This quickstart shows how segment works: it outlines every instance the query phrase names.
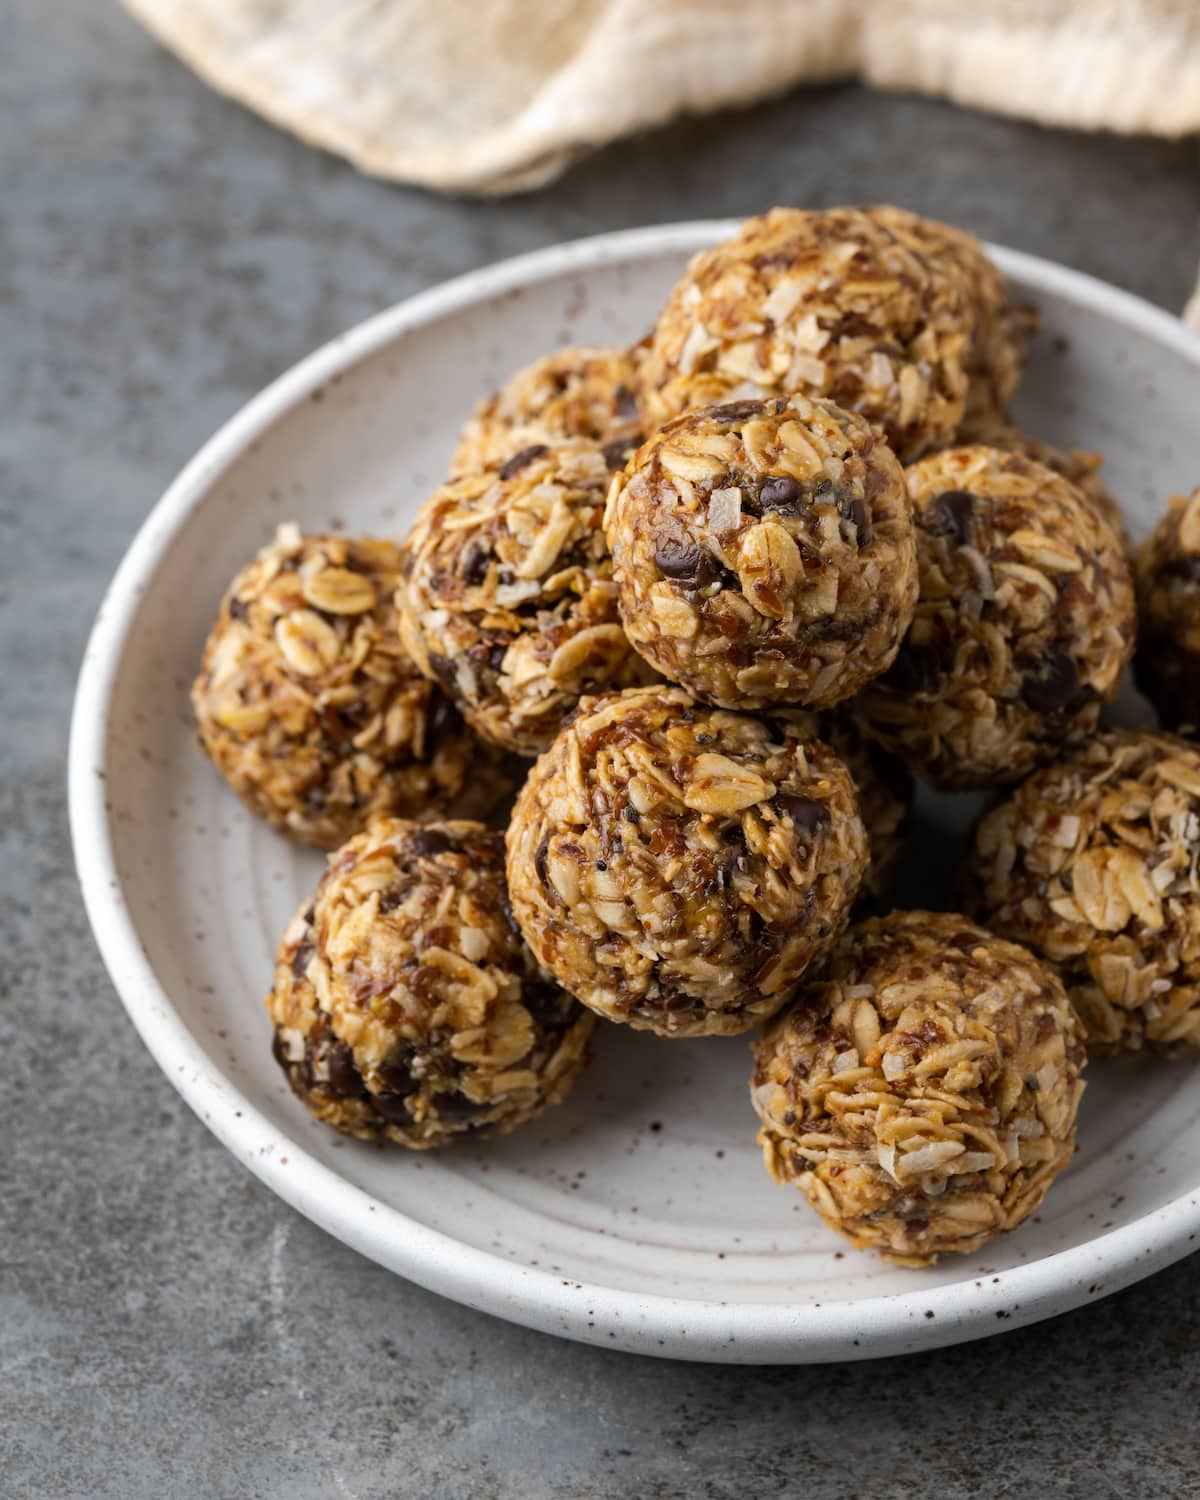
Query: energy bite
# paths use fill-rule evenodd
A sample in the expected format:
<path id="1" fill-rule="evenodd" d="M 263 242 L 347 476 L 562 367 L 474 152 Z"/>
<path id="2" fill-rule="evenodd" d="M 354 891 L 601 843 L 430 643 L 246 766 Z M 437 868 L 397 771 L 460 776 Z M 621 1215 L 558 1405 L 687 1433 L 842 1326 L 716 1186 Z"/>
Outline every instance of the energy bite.
<path id="1" fill-rule="evenodd" d="M 1129 569 L 1122 546 L 1074 487 L 1058 474 L 1020 455 L 976 444 L 933 454 L 908 469 L 920 578 L 920 595 L 908 635 L 888 674 L 870 683 L 854 706 L 866 731 L 933 784 L 947 790 L 1011 783 L 1094 731 L 1103 707 L 1113 698 L 1133 649 L 1135 618 Z"/>
<path id="2" fill-rule="evenodd" d="M 442 486 L 424 506 L 404 546 L 401 584 L 396 597 L 405 643 L 423 674 L 441 684 L 475 730 L 491 743 L 528 756 L 545 749 L 580 696 L 647 681 L 653 676 L 630 646 L 619 620 L 616 585 L 601 523 L 609 475 L 603 455 L 592 443 L 572 442 L 552 448 L 528 448 L 495 469 L 461 477 Z"/>
<path id="3" fill-rule="evenodd" d="M 442 1145 L 460 1136 L 505 1133 L 564 1098 L 583 1064 L 594 1019 L 539 970 L 511 923 L 504 882 L 502 833 L 468 821 L 421 824 L 386 818 L 333 854 L 314 897 L 289 925 L 278 952 L 274 984 L 266 1002 L 275 1029 L 274 1052 L 294 1091 L 315 1117 L 352 1136 L 420 1149 Z"/>
<path id="4" fill-rule="evenodd" d="M 1001 450 L 1020 454 L 1050 469 L 1074 485 L 1097 514 L 1109 525 L 1125 550 L 1129 551 L 1129 541 L 1120 504 L 1100 478 L 1100 473 L 1104 460 L 1100 454 L 1076 448 L 1061 449 L 1025 433 L 1009 423 L 1001 422 L 987 426 L 976 441 Z"/>
<path id="5" fill-rule="evenodd" d="M 1134 565 L 1138 610 L 1139 632 L 1134 667 L 1138 687 L 1151 702 L 1163 726 L 1193 734 L 1200 728 L 1200 487 L 1189 496 L 1173 497 L 1165 514 L 1137 552 Z"/>
<path id="6" fill-rule="evenodd" d="M 928 222 L 900 210 L 841 207 L 817 212 L 780 208 L 746 221 L 734 237 L 695 256 L 658 317 L 639 376 L 642 403 L 649 425 L 660 425 L 689 409 L 746 397 L 805 395 L 828 397 L 883 428 L 892 447 L 905 460 L 952 439 L 965 414 L 969 365 L 979 319 L 976 282 L 954 255 L 930 255 Z"/>
<path id="7" fill-rule="evenodd" d="M 1104 1053 L 1150 1049 L 1171 1054 L 1200 1049 L 1200 879 L 1195 856 L 1200 835 L 1200 750 L 1170 735 L 1111 729 L 1026 781 L 979 822 L 968 864 L 966 888 L 970 908 L 993 929 L 1030 946 L 1057 969 L 1085 1026 L 1091 1051 Z"/>
<path id="8" fill-rule="evenodd" d="M 610 347 L 571 346 L 539 360 L 513 375 L 498 392 L 480 404 L 460 435 L 452 463 L 452 474 L 462 474 L 495 467 L 523 449 L 538 444 L 553 445 L 569 439 L 589 440 L 604 449 L 609 468 L 618 470 L 642 440 L 642 421 L 637 399 L 636 352 Z"/>
<path id="9" fill-rule="evenodd" d="M 932 1264 L 942 1253 L 970 1253 L 1029 1218 L 1073 1153 L 1085 1055 L 1081 1030 L 1057 976 L 1030 953 L 955 914 L 898 911 L 853 926 L 844 934 L 821 978 L 766 1027 L 758 1044 L 750 1097 L 763 1125 L 759 1136 L 768 1170 L 777 1182 L 799 1188 L 823 1219 L 860 1249 L 875 1249 L 886 1259 L 911 1267 Z"/>
<path id="10" fill-rule="evenodd" d="M 201 744 L 221 774 L 250 810 L 299 842 L 332 849 L 362 828 L 372 816 L 486 812 L 512 786 L 512 776 L 500 755 L 478 743 L 442 691 L 424 679 L 401 644 L 393 595 L 399 575 L 400 552 L 391 542 L 305 534 L 286 523 L 269 546 L 233 580 L 207 642 L 191 698 Z"/>
<path id="11" fill-rule="evenodd" d="M 755 710 L 783 702 L 825 709 L 849 697 L 892 662 L 911 617 L 917 586 L 914 538 L 902 471 L 894 455 L 862 419 L 826 400 L 795 396 L 789 400 L 743 401 L 684 414 L 651 437 L 612 484 L 605 520 L 624 626 L 632 644 L 660 673 L 717 706 Z"/>
<path id="12" fill-rule="evenodd" d="M 515 917 L 536 958 L 583 1003 L 607 1018 L 670 1038 L 741 1033 L 786 1002 L 805 972 L 831 945 L 846 922 L 867 864 L 867 842 L 850 774 L 835 753 L 785 714 L 760 718 L 704 707 L 679 688 L 651 687 L 585 700 L 534 767 L 517 799 L 507 838 L 509 886 Z"/>

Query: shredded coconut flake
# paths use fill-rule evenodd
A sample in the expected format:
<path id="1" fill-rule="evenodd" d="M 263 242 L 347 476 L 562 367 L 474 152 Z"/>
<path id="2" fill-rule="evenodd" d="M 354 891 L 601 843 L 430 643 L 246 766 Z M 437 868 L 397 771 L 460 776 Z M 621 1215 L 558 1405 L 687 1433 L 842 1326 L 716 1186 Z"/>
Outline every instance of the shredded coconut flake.
<path id="1" fill-rule="evenodd" d="M 710 530 L 717 534 L 737 528 L 741 517 L 742 492 L 739 487 L 731 486 L 713 490 L 709 498 L 708 521 Z"/>

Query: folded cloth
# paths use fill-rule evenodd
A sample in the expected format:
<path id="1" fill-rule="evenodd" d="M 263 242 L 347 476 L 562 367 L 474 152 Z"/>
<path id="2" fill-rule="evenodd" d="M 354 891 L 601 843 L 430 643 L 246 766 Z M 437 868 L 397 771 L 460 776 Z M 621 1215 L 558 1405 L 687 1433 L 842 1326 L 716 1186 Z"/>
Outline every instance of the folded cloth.
<path id="1" fill-rule="evenodd" d="M 749 102 L 798 83 L 859 75 L 875 85 L 944 94 L 956 101 L 1065 126 L 1177 135 L 1200 129 L 1200 4 L 1191 0 L 900 0 L 435 0 L 123 0 L 152 32 L 214 86 L 311 143 L 346 157 L 366 173 L 450 191 L 502 193 L 543 184 L 582 151 L 674 117 Z"/>

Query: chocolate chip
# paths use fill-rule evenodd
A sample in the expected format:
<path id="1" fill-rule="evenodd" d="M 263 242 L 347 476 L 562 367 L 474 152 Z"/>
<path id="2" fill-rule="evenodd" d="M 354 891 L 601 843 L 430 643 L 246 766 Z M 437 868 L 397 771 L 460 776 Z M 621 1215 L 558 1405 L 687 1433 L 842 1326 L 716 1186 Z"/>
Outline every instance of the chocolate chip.
<path id="1" fill-rule="evenodd" d="M 419 857 L 433 857 L 439 854 L 449 852 L 459 852 L 459 846 L 455 840 L 438 828 L 420 827 L 411 835 L 410 844 L 413 853 Z"/>
<path id="2" fill-rule="evenodd" d="M 763 411 L 765 403 L 760 400 L 748 400 L 740 402 L 726 403 L 709 408 L 707 415 L 711 421 L 721 423 L 728 423 L 742 420 L 759 415 Z"/>
<path id="3" fill-rule="evenodd" d="M 712 583 L 718 575 L 719 566 L 709 553 L 696 544 L 666 541 L 657 548 L 654 555 L 655 564 L 664 577 L 692 588 L 703 588 Z"/>
<path id="4" fill-rule="evenodd" d="M 502 466 L 499 471 L 499 479 L 506 480 L 512 478 L 530 463 L 548 453 L 549 449 L 546 444 L 535 444 L 522 449 L 510 457 Z"/>
<path id="5" fill-rule="evenodd" d="M 624 420 L 632 420 L 640 414 L 635 393 L 627 385 L 619 384 L 614 393 L 614 415 L 618 418 Z"/>
<path id="6" fill-rule="evenodd" d="M 840 515 L 855 526 L 857 535 L 857 546 L 864 547 L 870 544 L 872 534 L 869 517 L 866 505 L 862 498 L 843 492 L 839 492 L 836 503 Z"/>
<path id="7" fill-rule="evenodd" d="M 951 536 L 960 545 L 969 543 L 977 513 L 977 503 L 975 495 L 955 489 L 939 493 L 925 510 L 925 528 L 937 535 Z"/>
<path id="8" fill-rule="evenodd" d="M 392 1124 L 404 1125 L 412 1122 L 413 1117 L 407 1101 L 407 1096 L 397 1093 L 375 1093 L 370 1096 L 375 1111 Z"/>
<path id="9" fill-rule="evenodd" d="M 435 1095 L 431 1102 L 439 1118 L 448 1121 L 468 1121 L 487 1112 L 491 1105 L 487 1103 L 477 1103 L 456 1092 L 446 1092 Z"/>
<path id="10" fill-rule="evenodd" d="M 477 586 L 483 583 L 486 578 L 491 554 L 489 547 L 477 538 L 469 545 L 464 554 L 462 565 L 462 576 L 468 585 Z"/>
<path id="11" fill-rule="evenodd" d="M 794 511 L 802 491 L 801 484 L 792 476 L 771 476 L 762 481 L 757 494 L 757 500 L 763 510 Z"/>
<path id="12" fill-rule="evenodd" d="M 534 860 L 535 871 L 542 886 L 551 900 L 557 903 L 558 897 L 549 879 L 548 872 L 548 852 L 549 836 L 547 833 L 541 840 L 535 853 Z"/>
<path id="13" fill-rule="evenodd" d="M 388 1093 L 404 1096 L 412 1093 L 417 1088 L 417 1082 L 411 1071 L 412 1051 L 407 1048 L 401 1048 L 390 1055 L 378 1068 L 378 1075 L 386 1087 Z"/>
<path id="14" fill-rule="evenodd" d="M 476 674 L 484 676 L 489 673 L 498 674 L 502 671 L 503 663 L 510 644 L 505 641 L 497 641 L 494 637 L 484 636 L 479 641 L 467 648 L 464 654 Z"/>
<path id="15" fill-rule="evenodd" d="M 229 599 L 228 610 L 231 617 L 238 620 L 244 620 L 248 618 L 249 610 L 248 605 L 236 596 Z"/>
<path id="16" fill-rule="evenodd" d="M 351 1048 L 343 1042 L 337 1042 L 330 1049 L 327 1056 L 327 1065 L 329 1085 L 333 1092 L 342 1097 L 360 1097 L 367 1092 L 360 1072 L 355 1062 Z"/>
<path id="17" fill-rule="evenodd" d="M 640 815 L 636 807 L 631 803 L 627 803 L 622 810 L 621 815 L 624 820 L 634 824 L 640 823 Z"/>
<path id="18" fill-rule="evenodd" d="M 791 818 L 795 837 L 798 841 L 806 846 L 810 845 L 818 831 L 830 823 L 829 807 L 824 803 L 792 794 L 782 793 L 775 798 L 777 806 L 784 815 Z"/>
<path id="19" fill-rule="evenodd" d="M 607 469 L 618 470 L 623 468 L 631 452 L 640 446 L 641 439 L 638 435 L 627 440 L 616 440 L 604 445 L 602 451 Z"/>
<path id="20" fill-rule="evenodd" d="M 314 945 L 309 942 L 304 942 L 295 950 L 291 965 L 291 973 L 298 978 L 303 978 L 314 951 Z"/>
<path id="21" fill-rule="evenodd" d="M 1021 695 L 1026 704 L 1037 712 L 1050 713 L 1070 709 L 1075 703 L 1080 690 L 1079 673 L 1074 659 L 1064 651 L 1054 649 L 1025 676 L 1022 684 Z"/>

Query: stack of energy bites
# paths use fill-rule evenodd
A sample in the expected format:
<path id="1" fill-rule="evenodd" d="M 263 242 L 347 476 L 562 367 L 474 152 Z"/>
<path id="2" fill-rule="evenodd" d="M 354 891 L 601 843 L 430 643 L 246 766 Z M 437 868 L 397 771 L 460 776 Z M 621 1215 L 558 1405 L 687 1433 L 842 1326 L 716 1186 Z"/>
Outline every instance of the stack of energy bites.
<path id="1" fill-rule="evenodd" d="M 404 542 L 304 535 L 290 526 L 232 582 L 192 697 L 204 748 L 247 805 L 294 839 L 332 849 L 325 875 L 284 934 L 268 1004 L 281 1068 L 314 1115 L 351 1135 L 421 1148 L 515 1127 L 564 1096 L 583 1066 L 596 1016 L 672 1038 L 732 1035 L 761 1024 L 751 1088 L 768 1169 L 854 1242 L 910 1266 L 977 1247 L 1030 1216 L 1073 1153 L 1085 1052 L 1200 1047 L 1200 754 L 1185 736 L 1200 720 L 1200 492 L 1174 505 L 1131 569 L 1119 510 L 1089 454 L 1057 451 L 1006 422 L 1034 322 L 971 236 L 898 209 L 774 210 L 691 262 L 649 335 L 631 349 L 567 348 L 518 373 L 463 429 L 449 480 L 428 500 Z M 939 789 L 1004 788 L 976 828 L 959 914 L 901 910 L 863 918 L 864 893 L 881 905 L 902 840 L 914 773 Z M 1136 645 L 1135 571 L 1143 628 L 1139 680 L 1177 736 L 1099 727 Z M 517 790 L 506 834 L 478 820 Z"/>

